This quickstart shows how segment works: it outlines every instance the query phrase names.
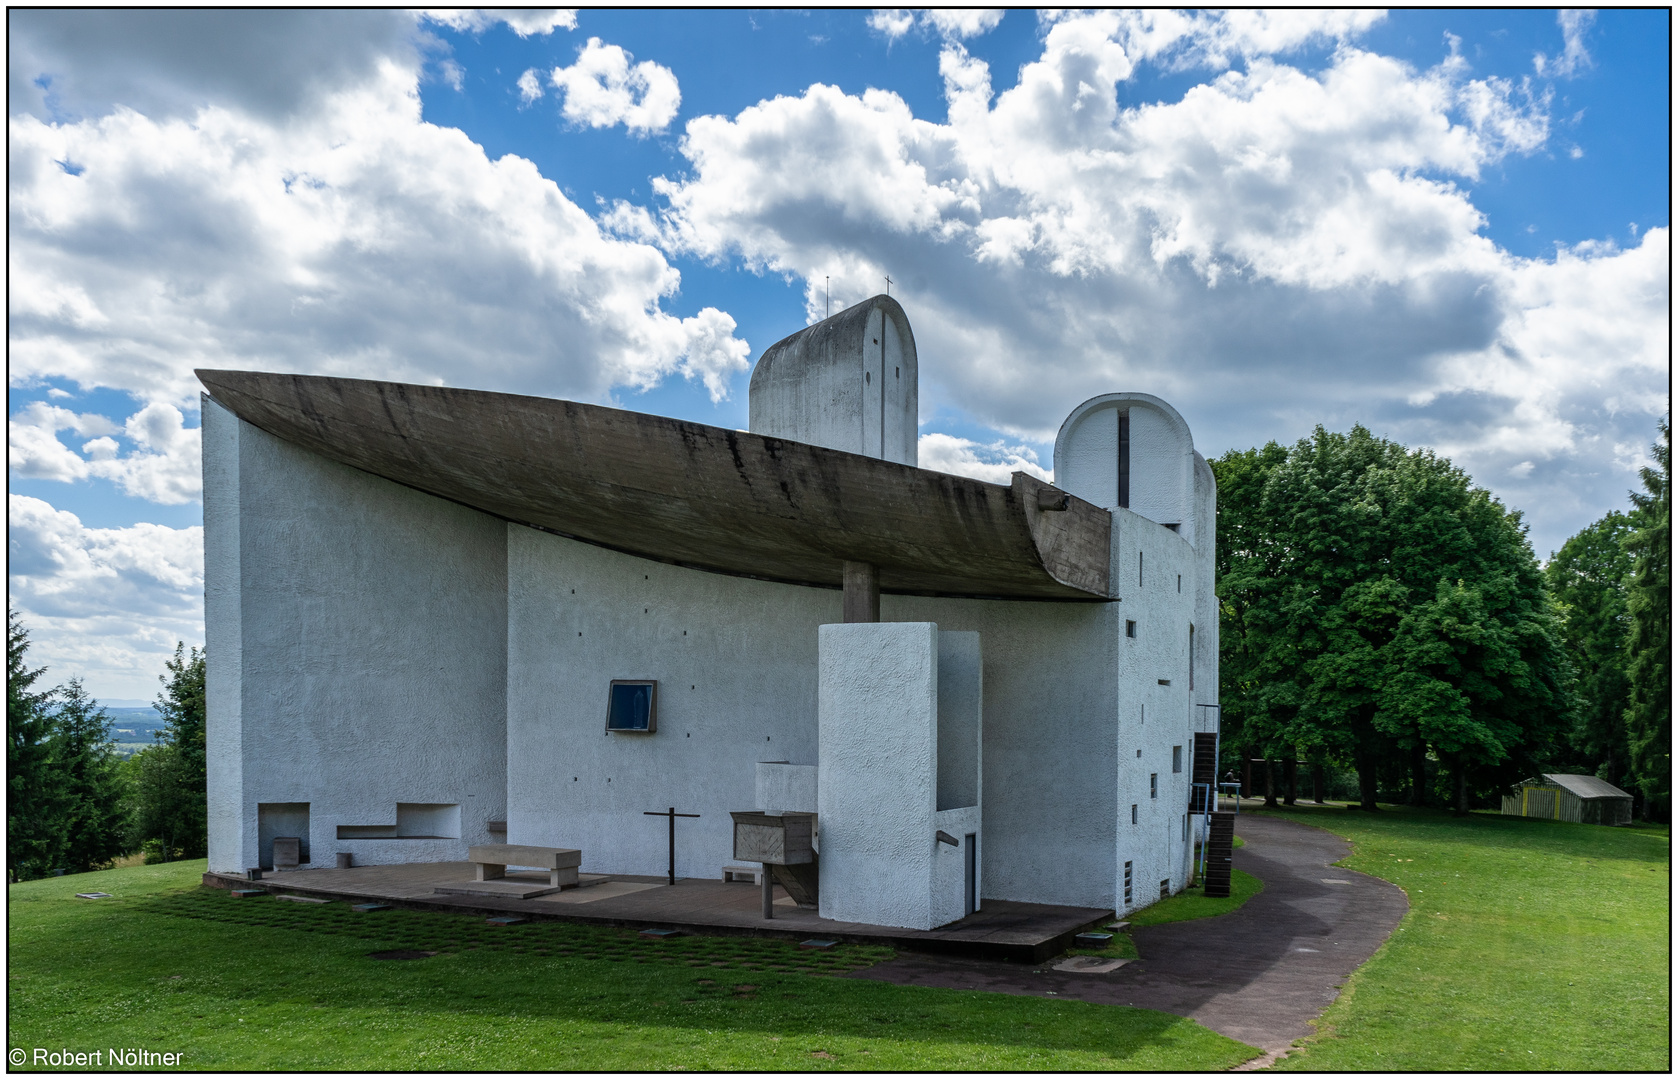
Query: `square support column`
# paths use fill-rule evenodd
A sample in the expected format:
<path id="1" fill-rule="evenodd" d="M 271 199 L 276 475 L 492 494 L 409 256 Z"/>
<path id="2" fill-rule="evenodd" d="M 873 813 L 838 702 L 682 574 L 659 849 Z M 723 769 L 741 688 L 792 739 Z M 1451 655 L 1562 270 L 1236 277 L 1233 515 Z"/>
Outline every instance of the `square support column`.
<path id="1" fill-rule="evenodd" d="M 925 930 L 959 919 L 966 911 L 968 847 L 978 843 L 979 656 L 977 634 L 952 635 L 951 662 L 963 686 L 948 688 L 952 703 L 943 745 L 963 750 L 943 780 L 947 797 L 968 805 L 940 810 L 940 633 L 934 623 L 827 624 L 820 628 L 818 701 L 819 751 L 818 817 L 821 839 L 820 913 L 824 918 Z"/>

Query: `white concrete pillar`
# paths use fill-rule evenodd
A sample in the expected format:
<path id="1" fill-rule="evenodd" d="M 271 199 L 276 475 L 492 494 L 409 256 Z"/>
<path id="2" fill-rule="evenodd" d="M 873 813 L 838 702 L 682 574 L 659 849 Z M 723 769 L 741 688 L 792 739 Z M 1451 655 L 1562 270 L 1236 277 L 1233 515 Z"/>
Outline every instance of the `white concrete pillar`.
<path id="1" fill-rule="evenodd" d="M 945 775 L 945 791 L 962 793 L 955 801 L 972 804 L 939 810 L 940 688 L 940 634 L 934 623 L 827 624 L 820 628 L 818 705 L 819 749 L 818 820 L 821 833 L 820 912 L 824 918 L 927 930 L 961 918 L 965 912 L 967 847 L 979 839 L 978 747 L 966 748 L 958 767 L 972 778 Z M 950 660 L 961 671 L 961 686 L 947 688 L 953 710 L 947 718 L 944 745 L 979 739 L 980 678 L 977 634 L 950 635 Z M 956 843 L 939 842 L 940 830 Z"/>

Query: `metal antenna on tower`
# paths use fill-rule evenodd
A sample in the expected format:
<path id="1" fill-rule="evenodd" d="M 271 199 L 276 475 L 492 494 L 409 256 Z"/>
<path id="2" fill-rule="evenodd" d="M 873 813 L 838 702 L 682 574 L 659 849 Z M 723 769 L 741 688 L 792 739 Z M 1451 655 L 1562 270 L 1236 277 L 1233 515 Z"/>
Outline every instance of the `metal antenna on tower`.
<path id="1" fill-rule="evenodd" d="M 826 307 L 824 313 L 824 317 L 830 317 L 831 313 L 831 280 L 830 276 L 825 276 L 824 279 L 826 283 Z"/>
<path id="2" fill-rule="evenodd" d="M 888 273 L 885 278 L 886 284 L 886 294 L 889 298 L 890 294 L 890 287 L 892 283 Z"/>

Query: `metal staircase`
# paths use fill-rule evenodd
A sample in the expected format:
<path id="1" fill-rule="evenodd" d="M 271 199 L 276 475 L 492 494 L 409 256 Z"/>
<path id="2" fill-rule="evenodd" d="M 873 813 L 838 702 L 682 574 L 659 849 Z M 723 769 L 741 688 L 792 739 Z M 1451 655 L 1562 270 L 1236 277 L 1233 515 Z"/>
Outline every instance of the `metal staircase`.
<path id="1" fill-rule="evenodd" d="M 1219 732 L 1203 732 L 1194 734 L 1190 792 L 1190 812 L 1203 818 L 1201 857 L 1201 878 L 1205 897 L 1226 897 L 1230 896 L 1235 813 L 1217 811 L 1217 772 L 1219 757 Z"/>

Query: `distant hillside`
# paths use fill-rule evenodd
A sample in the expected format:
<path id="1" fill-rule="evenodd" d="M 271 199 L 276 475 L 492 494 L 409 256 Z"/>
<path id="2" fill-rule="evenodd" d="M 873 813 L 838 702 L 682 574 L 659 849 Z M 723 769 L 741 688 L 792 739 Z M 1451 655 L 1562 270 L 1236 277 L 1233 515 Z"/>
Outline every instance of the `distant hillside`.
<path id="1" fill-rule="evenodd" d="M 120 708 L 106 707 L 104 711 L 111 722 L 114 740 L 120 743 L 150 743 L 155 731 L 161 730 L 163 722 L 159 713 L 153 707 L 135 708 Z"/>

